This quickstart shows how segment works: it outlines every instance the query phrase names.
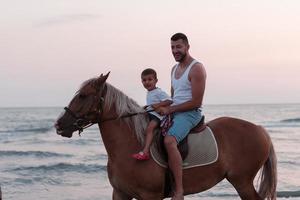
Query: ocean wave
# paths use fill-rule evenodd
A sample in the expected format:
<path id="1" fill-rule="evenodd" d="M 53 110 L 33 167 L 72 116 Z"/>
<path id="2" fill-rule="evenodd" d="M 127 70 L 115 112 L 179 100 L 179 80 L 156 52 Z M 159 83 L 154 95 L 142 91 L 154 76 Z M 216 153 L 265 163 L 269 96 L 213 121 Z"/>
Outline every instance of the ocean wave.
<path id="1" fill-rule="evenodd" d="M 289 160 L 290 161 L 283 160 L 279 160 L 278 163 L 284 164 L 289 166 L 292 165 L 298 165 L 299 163 L 300 162 Z"/>
<path id="2" fill-rule="evenodd" d="M 282 197 L 286 198 L 293 197 L 300 197 L 300 191 L 278 191 L 277 193 L 277 197 Z"/>
<path id="3" fill-rule="evenodd" d="M 2 184 L 8 186 L 6 187 L 11 187 L 22 186 L 26 185 L 26 187 L 33 187 L 29 185 L 32 185 L 37 184 L 41 186 L 46 190 L 48 190 L 47 188 L 52 185 L 53 186 L 60 186 L 60 185 L 64 187 L 66 186 L 70 186 L 74 187 L 81 186 L 82 183 L 78 182 L 66 182 L 64 178 L 60 177 L 43 176 L 39 175 L 37 176 L 28 176 L 28 178 L 18 178 L 12 179 L 8 181 L 4 182 L 2 182 Z"/>
<path id="4" fill-rule="evenodd" d="M 291 118 L 289 119 L 285 119 L 280 121 L 280 122 L 287 123 L 295 123 L 296 121 L 296 123 L 300 122 L 300 118 Z"/>
<path id="5" fill-rule="evenodd" d="M 106 161 L 108 158 L 107 154 L 96 154 L 98 155 L 84 156 L 86 157 L 82 159 L 83 162 L 98 161 Z"/>
<path id="6" fill-rule="evenodd" d="M 14 181 L 14 183 L 27 184 L 32 184 L 33 182 L 34 181 L 30 178 L 16 178 Z"/>
<path id="7" fill-rule="evenodd" d="M 80 145 L 99 145 L 99 138 L 95 139 L 83 138 L 85 139 L 70 140 L 69 141 L 70 144 L 78 145 L 82 146 Z"/>
<path id="8" fill-rule="evenodd" d="M 293 123 L 291 122 L 287 123 L 283 122 L 279 122 L 279 123 L 274 124 L 270 124 L 262 125 L 266 128 L 296 128 L 300 127 L 300 124 L 298 123 Z"/>
<path id="9" fill-rule="evenodd" d="M 201 197 L 236 197 L 238 196 L 237 193 L 223 193 L 219 192 L 221 193 L 211 192 L 210 193 L 204 194 L 204 195 L 200 193 L 199 194 L 198 196 Z"/>
<path id="10" fill-rule="evenodd" d="M 32 174 L 39 173 L 37 174 L 44 173 L 53 173 L 51 172 L 58 173 L 70 172 L 87 173 L 93 173 L 101 171 L 106 171 L 107 169 L 106 165 L 92 164 L 86 164 L 80 163 L 76 164 L 66 163 L 56 163 L 58 164 L 46 165 L 32 166 L 20 167 L 14 168 L 6 171 L 17 172 L 21 172 L 23 175 L 24 171 L 27 174 Z"/>
<path id="11" fill-rule="evenodd" d="M 4 130 L 0 130 L 0 133 L 7 133 L 22 132 L 27 132 L 40 133 L 44 133 L 49 131 L 54 128 L 52 127 L 54 126 L 48 126 L 46 127 L 29 128 L 19 128 Z"/>
<path id="12" fill-rule="evenodd" d="M 17 151 L 11 150 L 13 151 L 0 151 L 0 157 L 7 156 L 23 156 L 21 157 L 28 156 L 32 156 L 40 158 L 57 157 L 71 157 L 74 155 L 68 154 L 63 154 L 51 152 L 41 151 Z"/>
<path id="13" fill-rule="evenodd" d="M 269 121 L 261 122 L 262 125 L 266 128 L 296 128 L 300 127 L 300 118 L 287 118 L 289 119 L 284 119 L 276 121 Z"/>
<path id="14" fill-rule="evenodd" d="M 277 197 L 282 198 L 299 197 L 300 197 L 300 191 L 277 191 Z M 210 193 L 206 195 L 205 196 L 206 197 L 237 197 L 237 194 L 225 193 Z M 198 196 L 204 196 L 204 195 L 199 194 L 201 195 Z"/>
<path id="15" fill-rule="evenodd" d="M 296 197 L 300 197 L 300 191 L 277 191 L 277 197 L 282 198 Z M 200 193 L 199 196 L 200 197 L 238 197 L 236 193 L 222 193 L 210 192 L 212 193 L 208 193 L 204 195 Z"/>

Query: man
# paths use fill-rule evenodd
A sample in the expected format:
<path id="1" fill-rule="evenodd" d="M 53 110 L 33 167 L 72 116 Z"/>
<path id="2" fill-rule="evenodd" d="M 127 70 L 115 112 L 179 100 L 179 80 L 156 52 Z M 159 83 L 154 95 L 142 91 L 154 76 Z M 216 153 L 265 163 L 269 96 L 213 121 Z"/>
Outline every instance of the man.
<path id="1" fill-rule="evenodd" d="M 167 151 L 169 167 L 173 174 L 175 181 L 175 191 L 172 200 L 179 200 L 184 199 L 183 195 L 182 172 L 182 159 L 178 149 L 177 145 L 188 133 L 191 129 L 199 123 L 202 116 L 201 109 L 205 88 L 206 78 L 206 72 L 203 65 L 190 56 L 189 51 L 189 43 L 187 37 L 182 33 L 176 33 L 171 38 L 171 47 L 173 56 L 178 63 L 172 68 L 171 77 L 171 93 L 173 100 L 173 104 L 168 107 L 162 107 L 157 110 L 161 115 L 173 114 L 173 123 L 164 139 L 164 144 Z"/>

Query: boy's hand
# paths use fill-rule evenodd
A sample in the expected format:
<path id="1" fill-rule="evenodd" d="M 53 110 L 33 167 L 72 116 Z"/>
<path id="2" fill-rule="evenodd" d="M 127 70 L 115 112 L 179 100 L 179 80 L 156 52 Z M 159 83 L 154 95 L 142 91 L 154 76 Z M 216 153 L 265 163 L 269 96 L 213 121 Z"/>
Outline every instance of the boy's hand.
<path id="1" fill-rule="evenodd" d="M 160 107 L 158 104 L 154 104 L 150 106 L 152 107 L 152 108 L 156 110 L 157 109 Z"/>
<path id="2" fill-rule="evenodd" d="M 143 109 L 146 110 L 149 106 L 150 105 L 147 105 L 143 106 Z"/>

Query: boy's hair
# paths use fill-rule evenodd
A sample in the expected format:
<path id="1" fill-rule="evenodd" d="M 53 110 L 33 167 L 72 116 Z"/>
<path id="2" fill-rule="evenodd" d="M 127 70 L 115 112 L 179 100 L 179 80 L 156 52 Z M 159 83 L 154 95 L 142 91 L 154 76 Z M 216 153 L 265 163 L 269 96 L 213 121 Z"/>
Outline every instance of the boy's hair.
<path id="1" fill-rule="evenodd" d="M 175 33 L 171 38 L 172 41 L 176 41 L 180 39 L 181 39 L 187 44 L 189 44 L 188 39 L 186 35 L 182 33 Z"/>
<path id="2" fill-rule="evenodd" d="M 143 70 L 141 74 L 141 77 L 148 75 L 154 75 L 155 79 L 157 79 L 157 74 L 155 70 L 151 68 L 146 68 L 148 69 Z"/>

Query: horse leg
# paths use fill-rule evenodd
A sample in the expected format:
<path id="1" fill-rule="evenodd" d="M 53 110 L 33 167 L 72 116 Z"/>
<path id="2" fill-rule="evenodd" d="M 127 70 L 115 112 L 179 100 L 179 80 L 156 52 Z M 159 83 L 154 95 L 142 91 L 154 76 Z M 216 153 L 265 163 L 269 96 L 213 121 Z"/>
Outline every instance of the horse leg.
<path id="1" fill-rule="evenodd" d="M 113 194 L 112 196 L 113 198 L 111 199 L 116 200 L 132 200 L 132 197 L 130 197 L 126 194 L 114 188 L 113 190 Z"/>
<path id="2" fill-rule="evenodd" d="M 241 199 L 244 200 L 262 200 L 262 199 L 258 194 L 255 189 L 253 185 L 253 180 L 248 180 L 250 181 L 245 180 L 241 180 L 243 179 L 242 175 L 239 179 L 227 178 L 227 179 L 234 187 L 238 193 Z"/>
<path id="3" fill-rule="evenodd" d="M 144 192 L 143 194 L 138 197 L 137 198 L 137 199 L 150 200 L 161 200 L 163 199 L 163 195 L 158 193 L 152 193 Z M 117 189 L 113 189 L 113 200 L 132 200 L 133 198 Z"/>

